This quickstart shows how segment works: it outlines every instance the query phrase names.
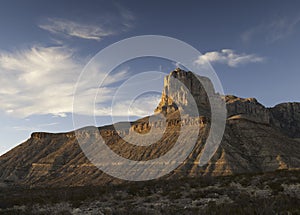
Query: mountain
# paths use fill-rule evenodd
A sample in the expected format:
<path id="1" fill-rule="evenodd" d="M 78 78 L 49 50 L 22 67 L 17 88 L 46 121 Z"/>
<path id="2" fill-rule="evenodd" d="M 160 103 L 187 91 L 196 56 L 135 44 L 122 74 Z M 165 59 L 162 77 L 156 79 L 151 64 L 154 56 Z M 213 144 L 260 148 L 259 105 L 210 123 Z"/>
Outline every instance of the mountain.
<path id="1" fill-rule="evenodd" d="M 165 78 L 161 100 L 155 111 L 155 116 L 161 114 L 166 118 L 166 129 L 160 138 L 160 134 L 164 127 L 164 120 L 151 121 L 149 116 L 130 123 L 130 128 L 122 128 L 123 123 L 118 123 L 118 131 L 113 126 L 93 127 L 84 128 L 71 132 L 54 134 L 41 132 L 33 133 L 29 139 L 0 157 L 0 186 L 18 185 L 23 186 L 45 186 L 50 187 L 96 185 L 100 185 L 112 183 L 124 183 L 125 181 L 107 175 L 92 164 L 82 151 L 77 141 L 76 134 L 80 133 L 83 144 L 87 144 L 91 138 L 96 144 L 99 139 L 99 132 L 111 150 L 125 158 L 138 161 L 156 158 L 165 154 L 173 147 L 180 133 L 180 129 L 183 124 L 192 132 L 196 129 L 200 131 L 196 143 L 187 159 L 173 171 L 168 174 L 163 178 L 192 177 L 202 175 L 217 176 L 244 173 L 252 173 L 273 171 L 281 169 L 300 169 L 300 103 L 284 103 L 268 109 L 253 98 L 240 98 L 230 95 L 221 97 L 226 104 L 227 114 L 225 131 L 220 146 L 208 163 L 202 167 L 198 165 L 211 125 L 212 112 L 208 95 L 219 96 L 214 90 L 209 78 L 197 76 L 191 72 L 187 72 L 177 68 Z M 136 146 L 129 144 L 124 140 L 126 136 L 130 138 L 133 131 L 142 134 L 146 134 L 152 130 L 151 138 L 159 140 L 155 143 L 149 146 L 142 145 Z M 199 116 L 190 110 L 191 94 L 195 101 Z M 186 135 L 183 141 L 186 145 L 192 140 L 192 136 Z M 136 137 L 134 141 L 143 142 L 143 137 Z M 118 172 L 118 164 L 108 164 L 114 166 Z"/>

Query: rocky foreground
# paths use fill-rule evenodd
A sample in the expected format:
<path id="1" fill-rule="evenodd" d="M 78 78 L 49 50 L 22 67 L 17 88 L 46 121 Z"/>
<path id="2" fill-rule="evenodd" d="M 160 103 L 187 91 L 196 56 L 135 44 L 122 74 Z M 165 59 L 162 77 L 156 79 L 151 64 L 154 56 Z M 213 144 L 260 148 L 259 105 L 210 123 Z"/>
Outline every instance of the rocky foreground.
<path id="1" fill-rule="evenodd" d="M 292 171 L 283 170 L 275 172 L 260 174 L 245 174 L 233 176 L 211 177 L 181 178 L 174 180 L 157 180 L 145 182 L 133 182 L 120 185 L 115 185 L 91 187 L 82 187 L 27 189 L 22 188 L 6 189 L 2 189 L 0 195 L 0 214 L 68 214 L 79 215 L 108 214 L 123 215 L 128 214 L 135 215 L 140 214 L 149 215 L 172 214 L 242 214 L 299 214 L 300 194 L 300 182 L 299 184 L 300 171 Z"/>

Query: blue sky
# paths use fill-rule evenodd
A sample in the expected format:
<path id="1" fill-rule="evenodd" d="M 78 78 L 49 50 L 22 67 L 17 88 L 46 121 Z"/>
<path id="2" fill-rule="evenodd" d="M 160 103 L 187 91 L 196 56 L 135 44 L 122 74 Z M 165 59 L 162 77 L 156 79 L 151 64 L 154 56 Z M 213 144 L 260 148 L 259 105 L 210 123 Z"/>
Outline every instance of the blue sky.
<path id="1" fill-rule="evenodd" d="M 300 1 L 294 1 L 175 1 L 31 1 L 2 0 L 0 8 L 0 113 L 0 155 L 29 137 L 32 131 L 46 131 L 55 132 L 72 130 L 72 97 L 74 86 L 83 67 L 98 51 L 122 39 L 140 35 L 161 35 L 173 37 L 192 45 L 204 55 L 197 60 L 200 65 L 202 61 L 210 61 L 221 81 L 226 94 L 232 94 L 242 97 L 256 97 L 263 105 L 270 106 L 289 101 L 300 101 L 299 91 L 300 69 L 299 53 L 300 43 Z M 120 80 L 125 80 L 131 73 L 153 70 L 168 72 L 176 67 L 173 62 L 155 59 L 145 59 L 127 63 L 117 68 L 112 83 L 116 88 Z M 149 105 L 149 101 L 156 101 L 159 95 L 149 96 L 137 102 L 136 110 L 145 108 L 139 115 L 149 114 L 155 105 Z M 97 117 L 97 125 L 110 123 L 110 115 L 104 111 L 102 115 Z M 108 90 L 106 96 L 113 92 Z"/>

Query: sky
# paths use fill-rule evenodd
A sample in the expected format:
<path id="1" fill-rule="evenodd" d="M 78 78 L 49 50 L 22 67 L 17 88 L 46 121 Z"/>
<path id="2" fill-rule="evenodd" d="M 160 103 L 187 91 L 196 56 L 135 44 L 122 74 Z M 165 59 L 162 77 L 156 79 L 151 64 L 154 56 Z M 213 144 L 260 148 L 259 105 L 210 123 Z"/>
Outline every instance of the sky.
<path id="1" fill-rule="evenodd" d="M 0 10 L 0 155 L 29 138 L 31 133 L 36 131 L 61 132 L 73 130 L 72 113 L 78 116 L 86 114 L 85 109 L 93 103 L 85 98 L 80 99 L 82 106 L 81 112 L 74 113 L 73 106 L 74 88 L 86 64 L 101 50 L 123 39 L 143 35 L 162 35 L 178 39 L 192 46 L 203 54 L 194 62 L 200 65 L 208 61 L 212 65 L 222 84 L 225 94 L 231 94 L 243 97 L 254 97 L 265 106 L 270 107 L 283 102 L 300 101 L 300 71 L 299 49 L 300 45 L 300 2 L 295 0 L 281 1 L 272 0 L 260 1 L 231 1 L 198 1 L 158 1 L 154 0 L 148 1 L 129 0 L 123 1 L 72 1 L 60 0 L 46 1 L 30 0 L 24 1 L 2 0 Z M 123 82 L 135 74 L 150 71 L 168 73 L 176 68 L 176 62 L 151 57 L 129 61 L 118 66 L 107 78 L 97 102 L 98 111 L 95 122 L 97 126 L 111 123 L 111 98 L 118 90 Z M 133 119 L 150 114 L 159 100 L 160 94 L 156 93 L 140 95 L 132 102 L 125 100 L 119 103 L 113 108 L 118 116 Z M 97 74 L 89 77 L 89 87 L 83 93 L 94 93 L 99 83 L 95 80 L 105 73 Z M 159 90 L 162 86 L 163 75 L 157 78 L 148 76 L 149 84 L 155 84 Z"/>

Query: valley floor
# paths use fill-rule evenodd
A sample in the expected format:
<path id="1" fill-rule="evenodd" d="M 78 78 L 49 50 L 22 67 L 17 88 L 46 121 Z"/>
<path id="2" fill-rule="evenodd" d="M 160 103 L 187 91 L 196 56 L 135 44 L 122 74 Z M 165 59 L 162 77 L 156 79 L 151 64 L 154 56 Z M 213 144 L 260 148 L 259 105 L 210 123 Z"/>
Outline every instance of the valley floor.
<path id="1" fill-rule="evenodd" d="M 0 197 L 0 214 L 117 214 L 141 214 L 145 215 L 150 214 L 300 214 L 300 170 L 296 171 L 278 171 L 270 173 L 254 174 L 246 174 L 233 176 L 215 177 L 180 178 L 176 180 L 159 180 L 144 182 L 132 182 L 120 185 L 111 185 L 99 187 L 79 187 L 57 188 L 36 188 L 32 189 L 18 188 L 1 188 Z"/>

